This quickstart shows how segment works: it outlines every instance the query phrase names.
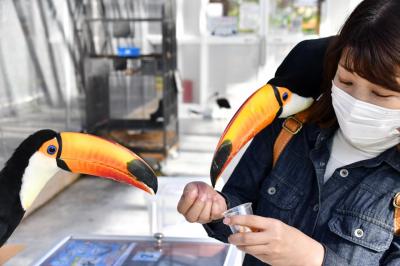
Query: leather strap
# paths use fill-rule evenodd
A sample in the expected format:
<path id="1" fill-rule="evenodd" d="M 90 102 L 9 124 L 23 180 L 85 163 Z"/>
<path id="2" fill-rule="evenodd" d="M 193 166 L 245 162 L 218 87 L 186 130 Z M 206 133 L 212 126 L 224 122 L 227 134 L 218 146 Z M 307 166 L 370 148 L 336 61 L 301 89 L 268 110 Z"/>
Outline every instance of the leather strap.
<path id="1" fill-rule="evenodd" d="M 22 251 L 25 247 L 24 245 L 14 244 L 6 244 L 0 248 L 0 265 L 3 265 L 7 261 L 18 254 L 18 253 Z"/>
<path id="2" fill-rule="evenodd" d="M 393 200 L 394 212 L 394 234 L 398 236 L 400 236 L 400 192 L 395 195 Z"/>
<path id="3" fill-rule="evenodd" d="M 276 140 L 275 141 L 273 149 L 273 165 L 274 167 L 276 163 L 279 158 L 280 155 L 293 136 L 297 134 L 301 129 L 303 125 L 306 121 L 309 114 L 309 109 L 307 109 L 293 116 L 287 117 L 283 123 L 282 128 Z"/>

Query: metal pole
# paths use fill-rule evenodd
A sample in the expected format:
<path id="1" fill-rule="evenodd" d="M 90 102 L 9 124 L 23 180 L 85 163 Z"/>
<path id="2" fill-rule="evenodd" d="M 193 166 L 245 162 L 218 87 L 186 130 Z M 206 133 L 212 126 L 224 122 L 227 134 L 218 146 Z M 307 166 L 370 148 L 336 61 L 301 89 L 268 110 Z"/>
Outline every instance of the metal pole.
<path id="1" fill-rule="evenodd" d="M 17 116 L 16 108 L 14 106 L 14 98 L 12 92 L 12 86 L 7 74 L 6 68 L 6 64 L 4 62 L 3 57 L 4 59 L 1 45 L 1 41 L 0 43 L 0 72 L 2 75 L 4 79 L 4 87 L 6 94 L 6 96 L 10 106 L 9 106 L 11 114 L 14 116 Z"/>
<path id="2" fill-rule="evenodd" d="M 74 23 L 73 24 L 73 34 L 75 42 L 78 52 L 78 59 L 75 58 L 77 57 L 71 58 L 74 60 L 74 64 L 75 70 L 77 73 L 78 86 L 77 86 L 80 92 L 85 92 L 84 80 L 84 50 L 80 39 L 79 32 L 77 26 L 77 19 L 73 16 L 72 7 L 70 0 L 67 0 L 68 13 L 70 18 Z M 84 11 L 83 3 L 81 0 L 79 7 L 83 9 Z M 78 8 L 75 9 L 75 14 L 79 13 L 76 11 Z M 84 13 L 80 15 L 84 16 Z"/>
<path id="3" fill-rule="evenodd" d="M 65 106 L 64 95 L 62 94 L 60 82 L 56 64 L 55 59 L 54 51 L 51 44 L 50 45 L 49 35 L 49 31 L 47 23 L 45 18 L 45 14 L 44 10 L 43 3 L 42 1 L 37 1 L 39 9 L 39 15 L 42 25 L 43 25 L 44 33 L 46 40 L 45 42 L 46 46 L 46 50 L 48 51 L 51 68 L 51 74 L 54 79 L 55 84 L 58 98 L 58 104 L 61 108 L 61 106 Z"/>
<path id="4" fill-rule="evenodd" d="M 63 25 L 57 16 L 57 11 L 52 1 L 53 0 L 47 0 L 47 5 L 50 11 L 50 13 L 62 37 L 68 53 L 74 67 L 78 82 L 78 89 L 85 91 L 84 90 L 84 83 L 82 75 L 81 77 L 82 71 L 83 71 L 81 67 L 83 65 L 78 63 L 78 60 L 74 53 L 74 48 L 67 38 Z M 67 1 L 68 12 L 69 16 L 73 22 L 70 9 L 69 1 Z M 78 44 L 78 49 L 82 49 L 81 48 L 79 41 L 76 41 L 75 44 Z M 73 35 L 75 39 L 76 34 L 75 29 Z M 74 25 L 75 27 L 75 23 L 73 23 Z M 41 0 L 38 2 L 43 1 Z M 82 56 L 81 53 L 80 56 Z"/>
<path id="5" fill-rule="evenodd" d="M 23 9 L 23 5 L 20 0 L 11 1 L 14 6 L 17 16 L 19 22 L 27 45 L 33 66 L 38 78 L 40 86 L 43 92 L 46 102 L 49 106 L 53 106 L 53 104 L 44 75 L 41 68 L 37 54 L 35 50 L 34 44 L 33 40 L 29 31 L 28 23 L 24 15 Z"/>

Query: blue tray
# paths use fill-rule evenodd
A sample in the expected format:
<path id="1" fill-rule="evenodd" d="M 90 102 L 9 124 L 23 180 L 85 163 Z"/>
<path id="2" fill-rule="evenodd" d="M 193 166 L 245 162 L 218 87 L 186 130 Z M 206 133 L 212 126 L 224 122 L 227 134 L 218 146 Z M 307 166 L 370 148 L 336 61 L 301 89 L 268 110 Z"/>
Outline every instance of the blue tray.
<path id="1" fill-rule="evenodd" d="M 118 47 L 117 50 L 117 55 L 123 57 L 136 57 L 140 56 L 140 52 L 141 52 L 139 47 Z"/>

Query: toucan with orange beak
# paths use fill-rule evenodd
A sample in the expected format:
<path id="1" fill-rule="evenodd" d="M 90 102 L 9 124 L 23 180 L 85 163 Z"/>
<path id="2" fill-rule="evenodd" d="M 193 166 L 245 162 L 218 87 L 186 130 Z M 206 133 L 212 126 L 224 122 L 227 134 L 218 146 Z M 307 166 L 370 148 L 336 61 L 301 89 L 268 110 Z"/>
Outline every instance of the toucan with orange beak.
<path id="1" fill-rule="evenodd" d="M 62 170 L 74 173 L 88 174 L 107 178 L 135 186 L 151 194 L 155 194 L 157 190 L 157 178 L 152 169 L 137 155 L 125 147 L 93 135 L 70 132 L 63 132 L 59 133 L 45 129 L 31 135 L 22 142 L 0 172 L 0 246 L 2 246 L 20 222 L 25 212 L 32 204 L 46 184 L 57 172 Z"/>
<path id="2" fill-rule="evenodd" d="M 297 113 L 308 108 L 313 102 L 313 98 L 300 96 L 284 87 L 278 87 L 270 84 L 266 84 L 255 92 L 246 100 L 233 117 L 224 131 L 218 143 L 212 162 L 210 173 L 212 185 L 214 186 L 222 173 L 234 156 L 238 153 L 240 149 L 258 133 L 270 124 L 277 118 L 285 118 Z"/>
<path id="3" fill-rule="evenodd" d="M 211 180 L 214 185 L 226 167 L 238 151 L 251 139 L 259 132 L 273 122 L 275 118 L 285 118 L 300 112 L 306 109 L 312 104 L 313 100 L 318 98 L 324 91 L 321 91 L 324 79 L 324 64 L 327 50 L 330 44 L 335 41 L 336 36 L 309 40 L 304 40 L 295 46 L 286 57 L 278 68 L 273 79 L 247 99 L 237 112 L 228 125 L 220 139 L 214 155 L 211 167 Z"/>

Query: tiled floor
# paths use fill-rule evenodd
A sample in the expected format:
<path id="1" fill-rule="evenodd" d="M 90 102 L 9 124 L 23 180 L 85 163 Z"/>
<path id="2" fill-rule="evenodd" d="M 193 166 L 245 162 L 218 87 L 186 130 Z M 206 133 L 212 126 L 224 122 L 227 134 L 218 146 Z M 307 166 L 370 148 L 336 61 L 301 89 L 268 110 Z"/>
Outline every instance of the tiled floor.
<path id="1" fill-rule="evenodd" d="M 38 259 L 60 240 L 69 235 L 86 235 L 90 234 L 113 235 L 150 235 L 156 228 L 151 224 L 148 210 L 149 200 L 143 192 L 134 188 L 106 180 L 92 177 L 83 177 L 55 198 L 51 202 L 34 213 L 22 222 L 9 240 L 12 243 L 22 243 L 28 247 L 5 265 L 10 266 L 29 265 Z M 223 130 L 227 122 L 226 120 L 205 120 L 195 117 L 180 120 L 181 135 L 179 152 L 163 163 L 162 172 L 169 176 L 175 176 L 177 181 L 173 187 L 167 188 L 174 191 L 166 206 L 163 202 L 164 214 L 161 221 L 157 225 L 165 228 L 166 234 L 205 237 L 205 234 L 200 225 L 188 224 L 176 211 L 176 203 L 179 198 L 179 194 L 185 184 L 180 177 L 191 177 L 191 180 L 207 179 L 212 155 L 220 134 Z M 173 224 L 180 224 L 180 231 L 174 230 Z"/>

